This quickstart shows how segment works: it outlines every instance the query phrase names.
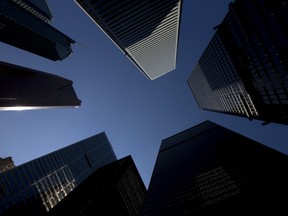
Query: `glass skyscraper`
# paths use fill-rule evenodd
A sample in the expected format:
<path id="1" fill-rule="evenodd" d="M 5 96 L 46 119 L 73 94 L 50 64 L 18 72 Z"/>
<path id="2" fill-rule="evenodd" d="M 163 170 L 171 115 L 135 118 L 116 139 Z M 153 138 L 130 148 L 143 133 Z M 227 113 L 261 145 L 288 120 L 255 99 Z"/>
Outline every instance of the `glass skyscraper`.
<path id="1" fill-rule="evenodd" d="M 284 124 L 288 124 L 288 48 L 288 37 L 287 33 L 288 19 L 288 6 L 285 0 L 274 1 L 258 0 L 237 0 L 233 3 L 230 3 L 228 12 L 221 24 L 217 26 L 215 34 L 206 48 L 188 79 L 188 83 L 195 98 L 198 104 L 201 109 L 246 117 L 250 119 L 255 119 L 262 120 L 267 123 L 272 122 Z"/>
<path id="2" fill-rule="evenodd" d="M 72 54 L 71 45 L 76 42 L 49 24 L 52 22 L 52 15 L 45 0 L 0 0 L 0 41 L 51 60 L 62 60 Z"/>
<path id="3" fill-rule="evenodd" d="M 107 164 L 117 160 L 116 156 L 108 139 L 104 131 L 103 132 L 78 142 L 38 158 L 18 166 L 0 174 L 0 215 L 14 215 L 26 213 L 30 215 L 39 215 L 47 213 L 51 209 L 97 169 Z"/>
<path id="4" fill-rule="evenodd" d="M 101 216 L 108 215 L 131 216 L 139 216 L 145 197 L 147 191 L 139 173 L 131 156 L 129 155 L 102 167 L 98 169 L 90 176 L 85 180 L 73 191 L 49 212 L 47 216 L 56 216 L 64 214 L 71 216 L 79 216 L 77 215 L 85 216 L 94 215 Z"/>
<path id="5" fill-rule="evenodd" d="M 205 121 L 201 123 L 176 134 L 163 140 L 160 147 L 149 185 L 148 190 L 143 209 L 142 216 L 156 216 L 163 215 L 167 216 L 184 215 L 194 215 L 198 216 L 217 215 L 226 216 L 269 215 L 280 216 L 288 214 L 287 206 L 288 180 L 288 156 L 273 149 L 210 121 Z"/>
<path id="6" fill-rule="evenodd" d="M 56 75 L 43 72 L 16 65 L 3 62 L 0 61 L 0 111 L 13 110 L 28 110 L 41 109 L 56 108 L 79 107 L 81 103 L 76 94 L 72 85 L 72 81 Z"/>
<path id="7" fill-rule="evenodd" d="M 79 0 L 74 0 L 98 26 L 134 64 L 146 77 L 152 80 L 157 78 L 175 69 L 176 65 L 177 52 L 179 31 L 180 27 L 181 7 L 182 0 L 144 0 L 140 1 L 128 0 L 111 0 L 101 1 Z"/>

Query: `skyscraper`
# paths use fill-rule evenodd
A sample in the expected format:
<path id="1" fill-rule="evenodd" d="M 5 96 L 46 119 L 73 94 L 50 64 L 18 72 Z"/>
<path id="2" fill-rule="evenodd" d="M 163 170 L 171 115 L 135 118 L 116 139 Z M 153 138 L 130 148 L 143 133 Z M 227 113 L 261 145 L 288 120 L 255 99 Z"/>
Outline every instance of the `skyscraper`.
<path id="1" fill-rule="evenodd" d="M 22 110 L 41 109 L 65 107 L 72 107 L 74 108 L 80 106 L 81 102 L 77 97 L 72 85 L 72 81 L 59 76 L 11 64 L 0 61 L 0 111 L 11 110 Z"/>
<path id="2" fill-rule="evenodd" d="M 288 6 L 285 0 L 274 1 L 260 0 L 237 0 L 229 5 L 229 10 L 221 24 L 216 27 L 216 32 L 198 62 L 188 79 L 188 83 L 195 98 L 200 108 L 206 110 L 246 117 L 250 119 L 255 119 L 262 120 L 267 123 L 272 122 L 284 124 L 288 124 L 288 48 L 288 38 L 287 34 L 288 18 Z"/>
<path id="3" fill-rule="evenodd" d="M 117 160 L 116 156 L 108 139 L 104 131 L 103 132 L 78 142 L 23 164 L 0 174 L 0 215 L 15 215 L 19 214 L 40 215 L 45 214 L 51 209 L 97 169 L 109 163 Z"/>
<path id="4" fill-rule="evenodd" d="M 127 0 L 113 0 L 101 1 L 79 0 L 74 0 L 84 11 L 115 44 L 136 66 L 148 78 L 152 80 L 157 78 L 176 68 L 176 62 L 181 11 L 181 0 L 145 0 L 141 1 Z"/>
<path id="5" fill-rule="evenodd" d="M 71 46 L 75 41 L 50 25 L 52 19 L 52 15 L 45 0 L 0 0 L 0 41 L 24 50 L 51 60 L 62 60 L 72 54 Z"/>
<path id="6" fill-rule="evenodd" d="M 85 180 L 73 191 L 49 212 L 48 216 L 56 216 L 65 214 L 70 216 L 77 215 L 87 216 L 90 215 L 104 216 L 108 215 L 139 216 L 147 190 L 143 182 L 131 156 L 130 155 L 102 167 L 97 170 Z"/>
<path id="7" fill-rule="evenodd" d="M 143 216 L 162 215 L 168 216 L 183 215 L 195 215 L 199 216 L 214 215 L 219 215 L 228 216 L 235 215 L 239 216 L 256 215 L 284 215 L 288 214 L 286 197 L 288 190 L 287 182 L 288 178 L 288 156 L 235 132 L 209 121 L 205 121 L 199 124 L 165 139 L 162 141 L 150 182 L 146 199 L 144 203 Z"/>

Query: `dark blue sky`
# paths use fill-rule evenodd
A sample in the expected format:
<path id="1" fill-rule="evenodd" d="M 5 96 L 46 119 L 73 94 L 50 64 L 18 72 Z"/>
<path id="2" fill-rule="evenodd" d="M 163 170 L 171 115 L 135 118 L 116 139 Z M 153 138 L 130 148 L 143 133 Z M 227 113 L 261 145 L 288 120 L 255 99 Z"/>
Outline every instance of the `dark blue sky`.
<path id="1" fill-rule="evenodd" d="M 210 120 L 264 144 L 288 155 L 287 126 L 272 123 L 262 127 L 261 121 L 250 121 L 244 118 L 200 110 L 197 105 L 187 83 L 188 77 L 196 65 L 197 61 L 208 44 L 213 34 L 213 27 L 221 22 L 228 9 L 229 0 L 200 0 L 196 1 L 188 0 L 183 0 L 182 15 L 176 69 L 153 81 L 148 80 L 123 54 L 114 44 L 72 0 L 68 1 L 49 0 L 48 4 L 54 17 L 53 26 L 79 43 L 73 46 L 73 55 L 62 61 L 55 62 L 0 42 L 1 61 L 7 62 L 62 76 L 73 81 L 74 88 L 82 104 L 78 109 L 59 109 L 28 111 L 13 111 L 0 112 L 0 132 L 0 157 L 12 156 L 16 166 L 101 132 L 105 131 L 111 143 L 118 158 L 131 154 L 146 186 L 148 186 L 159 148 L 162 140 L 206 120 Z"/>

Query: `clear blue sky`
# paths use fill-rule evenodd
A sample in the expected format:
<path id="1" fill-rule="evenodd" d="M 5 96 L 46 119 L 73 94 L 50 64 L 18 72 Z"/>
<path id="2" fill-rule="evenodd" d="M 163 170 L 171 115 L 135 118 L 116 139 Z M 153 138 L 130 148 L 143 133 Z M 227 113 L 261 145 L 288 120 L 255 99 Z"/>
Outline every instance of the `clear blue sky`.
<path id="1" fill-rule="evenodd" d="M 62 76 L 73 81 L 74 88 L 82 104 L 79 108 L 58 109 L 26 111 L 13 111 L 0 112 L 0 157 L 12 156 L 16 166 L 101 132 L 105 131 L 119 159 L 127 155 L 131 155 L 146 186 L 148 186 L 160 145 L 162 140 L 206 120 L 210 120 L 264 144 L 288 155 L 287 126 L 272 123 L 262 127 L 261 121 L 250 121 L 244 118 L 200 110 L 197 105 L 187 83 L 188 77 L 194 68 L 199 58 L 213 35 L 213 27 L 221 22 L 228 9 L 229 0 L 184 0 L 183 2 L 177 62 L 177 69 L 153 81 L 148 80 L 122 53 L 114 44 L 92 21 L 77 5 L 73 0 L 49 0 L 48 3 L 54 18 L 52 25 L 79 43 L 73 46 L 73 55 L 62 61 L 55 62 L 0 42 L 0 60 L 11 63 Z"/>

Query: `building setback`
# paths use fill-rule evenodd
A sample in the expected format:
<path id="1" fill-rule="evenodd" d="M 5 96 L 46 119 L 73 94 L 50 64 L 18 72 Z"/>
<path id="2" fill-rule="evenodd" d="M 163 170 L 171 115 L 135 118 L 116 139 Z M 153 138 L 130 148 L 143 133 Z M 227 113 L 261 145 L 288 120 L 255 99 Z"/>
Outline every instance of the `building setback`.
<path id="1" fill-rule="evenodd" d="M 252 119 L 262 120 L 266 123 L 273 122 L 283 124 L 288 124 L 288 37 L 287 33 L 288 19 L 288 6 L 286 0 L 273 1 L 259 0 L 237 0 L 233 3 L 230 3 L 228 12 L 221 24 L 216 27 L 216 31 L 210 42 L 200 58 L 195 68 L 188 78 L 188 84 L 198 104 L 201 109 L 245 117 Z"/>
<path id="2" fill-rule="evenodd" d="M 99 215 L 139 216 L 147 190 L 140 176 L 131 156 L 130 155 L 125 157 L 100 168 L 85 180 L 73 191 L 66 197 L 48 213 L 48 216 L 68 215 L 73 216 Z"/>
<path id="3" fill-rule="evenodd" d="M 127 0 L 113 0 L 101 1 L 79 0 L 74 0 L 79 6 L 115 44 L 136 66 L 146 77 L 152 80 L 157 78 L 175 69 L 176 65 L 177 50 L 181 11 L 181 0 L 145 0 L 141 1 Z"/>
<path id="4" fill-rule="evenodd" d="M 11 64 L 0 61 L 0 111 L 13 110 L 29 110 L 36 109 L 59 108 L 64 108 L 71 107 L 75 108 L 80 106 L 81 100 L 78 99 L 76 94 L 72 85 L 72 81 L 59 76 Z"/>
<path id="5" fill-rule="evenodd" d="M 16 167 L 0 174 L 0 215 L 18 215 L 22 214 L 33 215 L 44 215 L 50 210 L 96 170 L 105 165 L 117 160 L 116 156 L 108 139 L 104 131 L 98 134 L 85 139 L 33 160 Z"/>
<path id="6" fill-rule="evenodd" d="M 49 24 L 52 22 L 52 15 L 45 0 L 0 0 L 0 41 L 21 49 L 43 57 L 54 61 L 58 60 L 62 60 L 72 54 L 71 45 L 76 42 Z"/>
<path id="7" fill-rule="evenodd" d="M 228 216 L 235 215 L 239 216 L 256 215 L 285 215 L 288 213 L 287 206 L 287 199 L 288 187 L 287 183 L 288 177 L 288 156 L 235 132 L 209 121 L 205 121 L 199 124 L 165 139 L 162 141 L 152 175 L 144 205 L 142 216 L 152 216 L 166 215 L 164 216 L 187 215 L 203 216 L 212 215 L 221 215 Z"/>

